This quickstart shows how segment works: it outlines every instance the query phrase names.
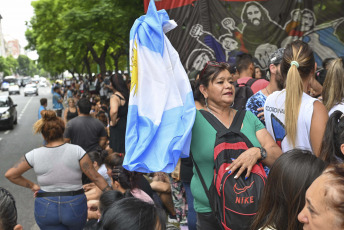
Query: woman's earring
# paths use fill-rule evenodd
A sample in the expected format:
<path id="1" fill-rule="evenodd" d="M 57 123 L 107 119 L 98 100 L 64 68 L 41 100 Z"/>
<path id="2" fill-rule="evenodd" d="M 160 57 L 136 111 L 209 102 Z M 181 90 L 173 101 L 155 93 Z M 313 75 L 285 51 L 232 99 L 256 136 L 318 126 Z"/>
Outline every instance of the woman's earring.
<path id="1" fill-rule="evenodd" d="M 232 104 L 230 107 L 232 108 L 234 105 L 234 100 Z"/>
<path id="2" fill-rule="evenodd" d="M 205 98 L 205 104 L 207 108 L 208 106 L 208 100 L 209 99 Z"/>

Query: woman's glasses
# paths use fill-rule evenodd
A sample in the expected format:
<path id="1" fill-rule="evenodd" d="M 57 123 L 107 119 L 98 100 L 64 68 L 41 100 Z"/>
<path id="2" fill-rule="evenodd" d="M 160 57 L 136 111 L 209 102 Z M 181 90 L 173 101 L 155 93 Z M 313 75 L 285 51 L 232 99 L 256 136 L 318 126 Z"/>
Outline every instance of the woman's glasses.
<path id="1" fill-rule="evenodd" d="M 228 68 L 231 66 L 228 63 L 224 62 L 208 61 L 202 71 L 200 75 L 200 79 L 201 79 L 206 69 L 210 66 L 219 67 L 226 66 Z"/>

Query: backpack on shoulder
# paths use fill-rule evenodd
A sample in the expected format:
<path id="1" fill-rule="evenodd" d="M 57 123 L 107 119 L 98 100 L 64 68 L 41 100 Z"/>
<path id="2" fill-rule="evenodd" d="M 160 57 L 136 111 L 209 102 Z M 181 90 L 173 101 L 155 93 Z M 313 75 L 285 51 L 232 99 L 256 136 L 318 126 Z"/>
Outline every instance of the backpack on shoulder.
<path id="1" fill-rule="evenodd" d="M 214 150 L 214 177 L 209 190 L 208 190 L 197 164 L 194 162 L 195 167 L 198 175 L 209 200 L 210 205 L 215 216 L 218 222 L 218 228 L 225 230 L 244 230 L 249 229 L 253 218 L 257 211 L 259 202 L 267 179 L 266 174 L 261 163 L 255 164 L 249 177 L 245 180 L 245 173 L 242 173 L 238 179 L 233 179 L 237 171 L 230 174 L 225 169 L 243 152 L 253 146 L 246 136 L 240 131 L 246 110 L 239 110 L 233 119 L 232 126 L 228 129 L 215 117 L 207 111 L 201 110 L 201 113 L 216 130 L 217 132 Z"/>
<path id="2" fill-rule="evenodd" d="M 235 96 L 233 108 L 237 110 L 244 110 L 246 107 L 247 100 L 254 94 L 251 88 L 251 87 L 255 81 L 259 80 L 257 79 L 251 78 L 253 79 L 249 79 L 246 83 L 240 83 L 239 85 L 238 81 L 234 82 L 235 92 Z"/>

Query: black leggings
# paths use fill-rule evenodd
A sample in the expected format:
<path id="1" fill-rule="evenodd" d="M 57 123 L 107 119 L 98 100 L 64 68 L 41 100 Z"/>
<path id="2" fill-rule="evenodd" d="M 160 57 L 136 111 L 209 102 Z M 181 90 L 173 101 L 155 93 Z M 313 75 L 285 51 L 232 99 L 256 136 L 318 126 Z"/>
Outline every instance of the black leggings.
<path id="1" fill-rule="evenodd" d="M 206 213 L 197 213 L 197 220 L 196 227 L 197 225 L 197 230 L 221 230 L 215 217 L 212 212 L 208 212 Z"/>

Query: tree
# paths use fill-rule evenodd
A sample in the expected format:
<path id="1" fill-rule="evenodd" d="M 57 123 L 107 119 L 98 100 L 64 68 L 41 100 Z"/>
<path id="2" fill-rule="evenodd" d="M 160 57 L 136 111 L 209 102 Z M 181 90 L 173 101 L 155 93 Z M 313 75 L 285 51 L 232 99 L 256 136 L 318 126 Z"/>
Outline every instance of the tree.
<path id="1" fill-rule="evenodd" d="M 124 55 L 128 56 L 128 49 L 129 31 L 135 19 L 143 13 L 143 2 L 138 0 L 129 0 L 124 2 L 119 0 L 39 0 L 32 2 L 35 11 L 35 16 L 31 19 L 26 35 L 29 44 L 26 49 L 36 50 L 39 55 L 38 62 L 47 70 L 52 73 L 61 73 L 67 69 L 74 77 L 74 74 L 82 74 L 86 72 L 90 75 L 96 64 L 100 66 L 101 74 L 105 74 L 107 69 L 112 70 L 114 65 L 116 70 L 125 66 L 120 59 Z M 113 62 L 108 61 L 112 56 Z"/>

